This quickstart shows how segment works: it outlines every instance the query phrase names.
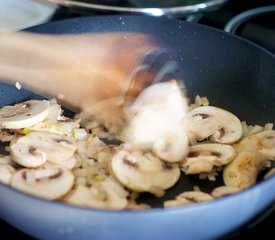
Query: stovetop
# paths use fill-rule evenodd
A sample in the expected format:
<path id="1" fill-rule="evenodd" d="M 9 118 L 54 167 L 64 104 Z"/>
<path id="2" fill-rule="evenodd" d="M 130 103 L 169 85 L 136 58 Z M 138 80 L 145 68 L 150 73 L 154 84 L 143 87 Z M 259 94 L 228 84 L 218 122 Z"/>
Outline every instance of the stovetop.
<path id="1" fill-rule="evenodd" d="M 192 18 L 182 18 L 183 21 L 189 20 L 202 24 L 217 28 L 222 30 L 227 26 L 229 22 L 233 20 L 232 24 L 240 14 L 246 15 L 247 11 L 253 9 L 273 5 L 274 8 L 275 6 L 274 0 L 231 0 L 217 11 L 199 14 Z M 275 11 L 271 12 L 272 13 L 259 14 L 243 23 L 235 30 L 235 34 L 250 40 L 275 54 Z M 273 236 L 273 229 L 275 222 L 275 203 L 259 215 L 250 222 L 228 235 L 223 237 L 222 239 L 227 240 L 248 239 L 257 236 Z M 98 15 L 111 14 L 107 13 L 92 11 L 81 11 L 78 9 L 73 9 L 62 7 L 61 6 L 51 20 L 52 21 L 60 20 L 90 15 Z M 5 232 L 5 236 L 9 236 L 8 239 L 12 239 L 29 240 L 33 238 L 21 232 L 4 222 L 0 220 L 0 229 Z"/>
<path id="2" fill-rule="evenodd" d="M 196 22 L 200 24 L 206 25 L 223 30 L 226 26 L 229 21 L 243 13 L 246 13 L 248 10 L 261 8 L 266 7 L 270 8 L 273 12 L 269 13 L 257 14 L 251 15 L 250 19 L 249 19 L 242 24 L 240 24 L 235 33 L 236 35 L 241 36 L 265 48 L 275 54 L 275 4 L 274 0 L 227 0 L 229 1 L 218 10 L 201 13 L 194 15 L 190 18 L 180 18 L 184 20 Z M 110 12 L 98 12 L 94 10 L 83 10 L 75 8 L 68 9 L 66 8 L 60 8 L 56 15 L 54 16 L 52 20 L 56 20 L 77 17 L 83 16 L 83 15 L 87 16 L 110 14 Z M 121 14 L 118 12 L 114 12 L 114 14 Z M 89 2 L 88 0 L 84 0 L 85 2 Z"/>

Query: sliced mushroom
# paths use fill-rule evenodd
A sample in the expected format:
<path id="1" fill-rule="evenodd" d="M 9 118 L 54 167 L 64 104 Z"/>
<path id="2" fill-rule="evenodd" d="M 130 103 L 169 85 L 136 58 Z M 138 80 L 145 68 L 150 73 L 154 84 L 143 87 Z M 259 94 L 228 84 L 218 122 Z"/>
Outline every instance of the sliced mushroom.
<path id="1" fill-rule="evenodd" d="M 229 145 L 221 144 L 216 144 L 200 144 L 194 145 L 189 147 L 189 152 L 183 164 L 182 163 L 182 168 L 186 174 L 196 174 L 206 172 L 211 172 L 214 166 L 220 167 L 227 164 L 233 160 L 236 155 L 236 153 L 233 147 Z"/>
<path id="2" fill-rule="evenodd" d="M 271 177 L 275 176 L 275 167 L 274 167 L 268 171 L 264 176 L 264 179 L 267 179 Z"/>
<path id="3" fill-rule="evenodd" d="M 71 171 L 63 167 L 57 166 L 51 168 L 33 169 L 23 169 L 16 172 L 12 178 L 11 182 L 11 186 L 17 189 L 30 194 L 43 198 L 50 200 L 59 199 L 70 191 L 73 185 L 74 181 L 74 176 Z"/>
<path id="4" fill-rule="evenodd" d="M 50 132 L 67 136 L 74 137 L 77 139 L 77 135 L 80 135 L 76 132 L 77 133 L 74 132 L 75 130 L 80 131 L 84 131 L 79 128 L 79 123 L 70 119 L 58 120 L 59 121 L 54 120 L 50 120 L 48 119 L 41 122 L 39 123 L 23 130 L 23 133 L 27 132 L 28 133 L 33 132 L 31 131 Z"/>
<path id="5" fill-rule="evenodd" d="M 161 83 L 153 85 L 144 90 L 135 101 L 128 109 L 129 125 L 122 134 L 122 138 L 125 142 L 134 146 L 134 148 L 142 150 L 153 150 L 156 155 L 165 161 L 174 162 L 180 161 L 188 153 L 188 142 L 187 131 L 184 120 L 187 110 L 187 103 L 175 80 L 169 82 Z"/>
<path id="6" fill-rule="evenodd" d="M 275 160 L 275 131 L 273 130 L 266 130 L 248 136 L 243 139 L 236 147 L 237 152 L 238 151 L 256 151 L 265 155 L 268 159 L 273 160 Z"/>
<path id="7" fill-rule="evenodd" d="M 127 206 L 126 206 L 125 210 L 148 210 L 152 208 L 150 205 L 143 203 L 138 203 L 129 201 Z"/>
<path id="8" fill-rule="evenodd" d="M 9 129 L 1 129 L 0 127 L 0 142 L 11 142 L 16 136 L 16 131 Z"/>
<path id="9" fill-rule="evenodd" d="M 59 120 L 66 120 L 67 118 L 63 116 L 63 110 L 60 104 L 58 104 L 56 99 L 54 98 L 49 100 L 50 104 L 49 114 L 47 118 L 47 119 L 56 121 Z"/>
<path id="10" fill-rule="evenodd" d="M 20 103 L 13 106 L 6 106 L 0 109 L 0 128 L 13 129 L 19 129 L 29 127 L 43 121 L 49 115 L 50 105 L 49 101 L 45 100 L 40 101 L 38 100 L 32 100 Z"/>
<path id="11" fill-rule="evenodd" d="M 191 130 L 194 134 L 196 139 L 200 141 L 204 140 L 208 138 L 212 142 L 228 144 L 234 143 L 240 139 L 242 135 L 242 126 L 240 120 L 232 113 L 220 108 L 211 106 L 202 106 L 194 109 L 188 113 L 188 119 L 191 123 Z"/>
<path id="12" fill-rule="evenodd" d="M 122 150 L 113 156 L 111 163 L 111 169 L 116 178 L 125 186 L 133 190 L 141 192 L 150 192 L 154 194 L 161 195 L 161 191 L 167 189 L 171 187 L 176 183 L 180 176 L 180 172 L 179 168 L 177 164 L 164 162 L 150 153 L 143 154 L 139 152 L 130 153 L 124 150 Z"/>
<path id="13" fill-rule="evenodd" d="M 98 208 L 103 209 L 122 210 L 127 206 L 128 202 L 127 198 L 128 192 L 121 186 L 111 177 L 108 177 L 105 181 L 97 182 L 90 188 L 86 186 L 79 185 L 69 194 L 62 200 L 65 202 L 81 206 L 86 207 Z"/>
<path id="14" fill-rule="evenodd" d="M 10 184 L 12 177 L 15 173 L 16 171 L 11 165 L 5 164 L 0 164 L 0 182 L 6 184 Z"/>
<path id="15" fill-rule="evenodd" d="M 12 159 L 10 155 L 0 155 L 0 164 L 5 164 L 13 166 L 15 163 Z"/>
<path id="16" fill-rule="evenodd" d="M 58 165 L 65 167 L 70 170 L 71 170 L 76 166 L 77 162 L 77 159 L 74 155 L 73 157 L 65 161 L 58 163 Z M 52 166 L 57 165 L 55 163 L 47 162 L 43 165 L 43 168 L 54 167 Z"/>
<path id="17" fill-rule="evenodd" d="M 176 196 L 175 200 L 171 200 L 167 201 L 164 202 L 164 207 L 169 208 L 167 207 L 172 207 L 189 205 L 198 203 L 203 202 L 214 200 L 214 199 L 210 194 L 198 191 L 186 191 L 188 192 L 184 192 L 177 196 Z"/>
<path id="18" fill-rule="evenodd" d="M 53 163 L 61 163 L 66 161 L 72 158 L 77 148 L 75 140 L 71 138 L 57 134 L 46 132 L 32 132 L 25 136 L 20 138 L 14 143 L 10 147 L 13 160 L 19 164 L 26 167 L 37 167 L 43 165 L 47 160 Z"/>
<path id="19" fill-rule="evenodd" d="M 80 125 L 78 121 L 79 120 L 74 120 L 66 117 L 62 115 L 63 111 L 61 107 L 61 105 L 57 104 L 56 99 L 52 99 L 48 102 L 50 102 L 50 106 L 49 113 L 48 117 L 43 121 L 36 124 L 27 128 L 24 128 L 23 133 L 27 132 L 28 133 L 34 131 L 39 131 L 56 133 L 68 136 L 80 135 L 78 133 L 74 134 L 74 130 L 79 130 Z"/>
<path id="20" fill-rule="evenodd" d="M 207 173 L 211 172 L 213 170 L 214 166 L 211 162 L 206 160 L 193 158 L 189 158 L 186 162 L 183 163 L 181 167 L 182 171 L 186 174 L 192 174 Z"/>
<path id="21" fill-rule="evenodd" d="M 221 186 L 219 187 L 217 187 L 212 190 L 211 195 L 215 198 L 219 198 L 227 196 L 238 192 L 242 190 L 241 189 L 237 187 Z"/>
<path id="22" fill-rule="evenodd" d="M 258 153 L 255 151 L 243 151 L 238 153 L 236 158 L 224 168 L 223 175 L 223 179 L 226 186 L 233 187 L 237 187 L 243 189 L 247 188 L 255 184 L 259 173 L 261 171 L 265 168 L 267 167 L 268 161 L 266 157 L 262 154 Z"/>

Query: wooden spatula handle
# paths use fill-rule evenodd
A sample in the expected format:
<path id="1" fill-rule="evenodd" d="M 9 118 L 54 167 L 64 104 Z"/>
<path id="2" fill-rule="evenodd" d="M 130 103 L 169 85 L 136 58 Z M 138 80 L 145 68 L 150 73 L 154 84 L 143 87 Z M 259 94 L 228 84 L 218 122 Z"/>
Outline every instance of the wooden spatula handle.
<path id="1" fill-rule="evenodd" d="M 133 99 L 145 88 L 153 82 L 156 78 L 157 72 L 149 67 L 155 56 L 161 58 L 161 48 L 150 36 L 139 33 L 104 33 L 73 35 L 49 35 L 20 32 L 11 34 L 0 37 L 0 78 L 10 83 L 19 82 L 22 86 L 45 96 L 58 98 L 61 104 L 75 111 L 83 111 L 88 114 L 100 114 L 111 121 L 117 121 L 120 117 L 119 109 Z M 153 58 L 149 62 L 144 65 L 148 58 Z"/>

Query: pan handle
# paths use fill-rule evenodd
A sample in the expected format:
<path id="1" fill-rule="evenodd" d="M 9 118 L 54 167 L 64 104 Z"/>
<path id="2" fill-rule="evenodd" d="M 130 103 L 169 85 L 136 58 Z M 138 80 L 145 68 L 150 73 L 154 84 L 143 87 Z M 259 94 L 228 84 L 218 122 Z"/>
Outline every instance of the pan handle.
<path id="1" fill-rule="evenodd" d="M 260 7 L 258 8 L 254 8 L 237 15 L 230 20 L 225 26 L 224 29 L 225 31 L 230 33 L 235 34 L 239 26 L 251 18 L 262 14 L 271 12 L 275 12 L 275 5 L 271 5 L 270 6 Z"/>

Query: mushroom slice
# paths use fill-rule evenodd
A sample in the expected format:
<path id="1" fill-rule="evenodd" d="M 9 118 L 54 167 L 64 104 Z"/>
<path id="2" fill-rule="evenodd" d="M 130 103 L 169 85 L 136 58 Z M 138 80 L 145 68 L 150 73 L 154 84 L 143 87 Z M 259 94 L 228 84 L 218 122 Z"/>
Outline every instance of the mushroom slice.
<path id="1" fill-rule="evenodd" d="M 228 144 L 234 143 L 240 139 L 242 135 L 242 126 L 240 120 L 232 113 L 220 108 L 211 106 L 202 106 L 194 109 L 188 113 L 188 119 L 191 123 L 191 128 L 190 130 L 194 133 L 196 140 L 201 141 L 207 138 L 212 142 Z"/>
<path id="2" fill-rule="evenodd" d="M 128 192 L 111 177 L 108 177 L 105 181 L 97 182 L 89 188 L 85 186 L 79 185 L 64 198 L 63 201 L 68 203 L 86 207 L 98 208 L 103 209 L 122 210 L 127 206 L 128 202 L 127 198 Z"/>
<path id="3" fill-rule="evenodd" d="M 32 132 L 27 135 L 20 138 L 14 143 L 10 147 L 12 156 L 14 161 L 23 166 L 28 167 L 37 167 L 43 165 L 47 160 L 53 163 L 61 163 L 66 161 L 72 158 L 77 148 L 76 142 L 71 138 L 61 135 L 48 132 Z"/>
<path id="4" fill-rule="evenodd" d="M 46 132 L 50 132 L 62 135 L 64 135 L 76 138 L 76 140 L 79 134 L 78 131 L 85 131 L 84 129 L 80 129 L 79 127 L 79 123 L 76 122 L 76 121 L 69 119 L 64 119 L 56 121 L 47 119 L 46 120 L 23 130 L 23 134 L 26 130 L 27 134 L 29 132 L 35 131 Z"/>
<path id="5" fill-rule="evenodd" d="M 0 109 L 0 128 L 13 129 L 19 129 L 29 127 L 43 121 L 49 115 L 50 105 L 49 101 L 45 100 L 30 100 L 15 105 L 13 106 L 6 106 Z"/>
<path id="6" fill-rule="evenodd" d="M 223 179 L 226 186 L 233 187 L 237 187 L 243 189 L 247 188 L 255 184 L 259 173 L 262 170 L 267 167 L 268 163 L 268 161 L 266 157 L 262 154 L 258 153 L 255 151 L 243 151 L 238 153 L 236 158 L 224 168 L 223 175 Z"/>
<path id="7" fill-rule="evenodd" d="M 77 162 L 77 159 L 74 155 L 73 157 L 67 160 L 60 163 L 60 165 L 65 167 L 71 170 L 76 166 Z"/>
<path id="8" fill-rule="evenodd" d="M 13 141 L 13 140 L 16 136 L 16 131 L 9 129 L 1 129 L 0 127 L 0 142 L 9 142 Z"/>
<path id="9" fill-rule="evenodd" d="M 53 98 L 49 100 L 50 105 L 49 114 L 47 118 L 49 120 L 57 121 L 58 120 L 66 120 L 67 118 L 63 116 L 63 110 L 60 104 L 58 104 L 56 99 L 54 98 Z"/>
<path id="10" fill-rule="evenodd" d="M 242 190 L 241 189 L 237 187 L 221 186 L 219 187 L 217 187 L 212 190 L 211 195 L 215 198 L 219 198 L 227 196 L 238 192 Z"/>
<path id="11" fill-rule="evenodd" d="M 15 173 L 16 171 L 11 165 L 5 164 L 0 164 L 0 182 L 6 184 L 10 184 L 12 177 Z"/>
<path id="12" fill-rule="evenodd" d="M 121 150 L 112 157 L 111 162 L 111 170 L 115 176 L 122 184 L 130 189 L 141 192 L 150 192 L 154 194 L 161 195 L 160 192 L 171 187 L 176 183 L 180 176 L 180 172 L 179 168 L 177 164 L 164 162 L 150 153 L 143 154 L 140 152 L 136 152 L 130 153 L 124 150 Z"/>
<path id="13" fill-rule="evenodd" d="M 273 176 L 275 176 L 275 167 L 274 167 L 268 171 L 264 176 L 264 179 L 267 179 Z"/>
<path id="14" fill-rule="evenodd" d="M 0 155 L 0 164 L 5 164 L 13 166 L 15 163 L 12 159 L 10 155 Z"/>
<path id="15" fill-rule="evenodd" d="M 122 133 L 122 140 L 140 150 L 153 150 L 156 155 L 165 161 L 174 162 L 180 161 L 187 154 L 188 148 L 188 141 L 187 132 L 184 120 L 187 110 L 187 103 L 176 81 L 171 81 L 169 82 L 155 84 L 149 87 L 142 92 L 131 106 L 127 110 L 127 115 L 129 119 L 129 124 Z"/>
<path id="16" fill-rule="evenodd" d="M 182 171 L 186 174 L 195 174 L 204 173 L 208 173 L 212 171 L 214 166 L 212 163 L 206 160 L 193 158 L 188 158 L 182 165 L 181 167 Z"/>
<path id="17" fill-rule="evenodd" d="M 74 156 L 73 157 L 65 161 L 58 163 L 58 165 L 65 167 L 70 170 L 71 170 L 76 166 L 77 162 L 77 158 L 78 157 Z M 45 168 L 51 167 L 55 165 L 55 163 L 47 162 L 42 166 Z"/>
<path id="18" fill-rule="evenodd" d="M 186 174 L 196 174 L 204 172 L 211 172 L 214 166 L 215 166 L 219 167 L 227 164 L 233 160 L 236 154 L 234 149 L 232 146 L 223 144 L 214 144 L 209 143 L 211 144 L 202 144 L 194 145 L 189 147 L 189 152 L 183 164 L 182 163 L 182 168 Z"/>
<path id="19" fill-rule="evenodd" d="M 43 198 L 50 200 L 59 199 L 70 191 L 73 185 L 74 181 L 74 176 L 71 171 L 63 167 L 59 166 L 56 166 L 51 168 L 31 169 L 23 169 L 16 172 L 12 178 L 11 182 L 11 186 L 17 189 L 30 194 Z"/>
<path id="20" fill-rule="evenodd" d="M 164 207 L 172 207 L 189 205 L 198 203 L 203 202 L 214 200 L 214 199 L 210 194 L 198 191 L 189 191 L 181 193 L 177 196 L 176 196 L 175 200 L 171 200 L 167 201 L 164 202 Z"/>
<path id="21" fill-rule="evenodd" d="M 263 154 L 270 160 L 275 160 L 275 131 L 273 130 L 266 130 L 248 136 L 243 139 L 236 147 L 237 152 L 238 151 L 256 151 Z"/>

